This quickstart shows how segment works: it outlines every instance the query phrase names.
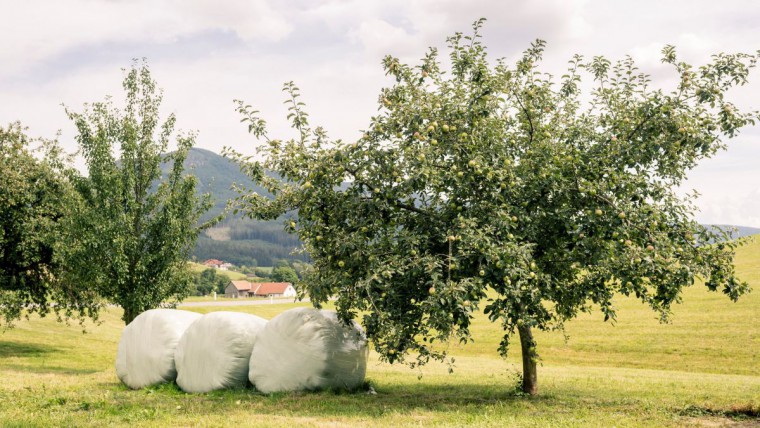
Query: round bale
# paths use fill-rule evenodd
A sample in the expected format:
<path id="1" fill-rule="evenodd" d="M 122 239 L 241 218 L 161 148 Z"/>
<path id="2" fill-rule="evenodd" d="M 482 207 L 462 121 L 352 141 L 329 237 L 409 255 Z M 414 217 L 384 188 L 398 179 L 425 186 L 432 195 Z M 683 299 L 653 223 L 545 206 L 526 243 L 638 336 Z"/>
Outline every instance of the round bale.
<path id="1" fill-rule="evenodd" d="M 166 382 L 173 381 L 177 375 L 175 364 L 175 350 L 180 339 L 187 328 L 195 321 L 202 317 L 199 313 L 172 309 L 153 309 L 144 312 L 139 315 L 124 328 L 118 347 L 115 365 L 117 375 L 124 384 L 133 389 L 137 389 Z"/>
<path id="2" fill-rule="evenodd" d="M 368 355 L 367 341 L 364 333 L 360 326 L 354 322 L 347 326 L 339 320 L 335 312 L 308 308 L 296 308 L 284 312 L 271 319 L 259 334 L 251 354 L 248 377 L 252 384 L 260 391 L 266 393 L 282 391 L 292 391 L 326 389 L 355 389 L 364 382 Z"/>
<path id="3" fill-rule="evenodd" d="M 243 313 L 220 311 L 204 315 L 189 327 L 178 343 L 175 354 L 177 373 L 177 385 L 185 392 L 196 393 L 228 388 L 243 387 L 247 384 L 250 355 L 257 335 L 266 324 L 266 320 L 254 315 Z"/>

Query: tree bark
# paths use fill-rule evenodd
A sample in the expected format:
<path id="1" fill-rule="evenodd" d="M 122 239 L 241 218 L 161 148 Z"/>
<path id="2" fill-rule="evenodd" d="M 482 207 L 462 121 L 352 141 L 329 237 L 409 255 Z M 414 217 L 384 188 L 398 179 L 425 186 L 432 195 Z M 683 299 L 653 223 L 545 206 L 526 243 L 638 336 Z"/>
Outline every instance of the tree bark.
<path id="1" fill-rule="evenodd" d="M 132 322 L 137 315 L 138 315 L 135 310 L 131 307 L 124 307 L 124 311 L 123 318 L 125 325 L 127 325 Z"/>
<path id="2" fill-rule="evenodd" d="M 518 328 L 521 345 L 523 368 L 522 391 L 527 394 L 534 395 L 538 394 L 537 375 L 537 361 L 536 344 L 529 326 L 521 325 Z"/>

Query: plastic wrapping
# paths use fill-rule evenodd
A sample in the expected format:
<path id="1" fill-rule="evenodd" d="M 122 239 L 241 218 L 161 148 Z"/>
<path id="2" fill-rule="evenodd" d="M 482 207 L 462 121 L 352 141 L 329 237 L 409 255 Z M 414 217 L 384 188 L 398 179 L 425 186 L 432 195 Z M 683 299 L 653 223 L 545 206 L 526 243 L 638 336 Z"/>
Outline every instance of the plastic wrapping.
<path id="1" fill-rule="evenodd" d="M 175 358 L 177 370 L 177 384 L 184 392 L 206 392 L 219 389 L 241 387 L 247 384 L 250 357 L 255 338 L 267 321 L 257 316 L 243 313 L 219 311 L 204 315 L 187 329 L 176 347 Z"/>
<path id="2" fill-rule="evenodd" d="M 118 347 L 115 366 L 117 375 L 122 382 L 132 389 L 137 389 L 174 380 L 177 374 L 174 357 L 177 344 L 185 330 L 195 321 L 202 317 L 199 313 L 172 309 L 154 309 L 143 312 L 124 328 Z"/>
<path id="3" fill-rule="evenodd" d="M 259 334 L 252 351 L 248 376 L 251 383 L 260 391 L 266 393 L 282 391 L 291 391 L 325 389 L 352 389 L 361 385 L 365 377 L 368 354 L 367 341 L 363 331 L 357 323 L 347 326 L 340 322 L 335 312 L 306 308 L 296 308 L 284 312 L 271 319 Z"/>

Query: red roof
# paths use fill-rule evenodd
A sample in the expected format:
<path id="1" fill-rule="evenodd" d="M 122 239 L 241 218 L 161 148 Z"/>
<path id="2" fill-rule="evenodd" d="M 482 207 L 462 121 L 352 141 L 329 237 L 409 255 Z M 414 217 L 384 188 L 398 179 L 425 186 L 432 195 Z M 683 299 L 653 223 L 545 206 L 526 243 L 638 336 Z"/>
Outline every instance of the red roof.
<path id="1" fill-rule="evenodd" d="M 204 260 L 203 265 L 222 265 L 224 262 L 220 260 L 214 259 L 209 259 L 205 261 Z"/>
<path id="2" fill-rule="evenodd" d="M 291 284 L 291 283 L 282 282 L 276 283 L 269 282 L 271 283 L 262 283 L 254 284 L 254 294 L 258 296 L 266 296 L 272 294 L 283 294 Z"/>

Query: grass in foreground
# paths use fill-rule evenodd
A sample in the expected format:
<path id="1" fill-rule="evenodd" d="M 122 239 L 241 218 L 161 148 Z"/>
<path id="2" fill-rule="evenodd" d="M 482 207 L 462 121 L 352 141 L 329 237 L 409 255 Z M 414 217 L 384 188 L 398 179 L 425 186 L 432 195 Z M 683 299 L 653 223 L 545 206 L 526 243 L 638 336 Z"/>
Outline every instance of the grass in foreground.
<path id="1" fill-rule="evenodd" d="M 0 336 L 0 426 L 291 426 L 523 426 L 527 427 L 646 426 L 759 426 L 760 417 L 760 241 L 742 249 L 736 266 L 757 291 L 734 303 L 699 286 L 686 290 L 683 304 L 675 308 L 672 325 L 660 325 L 652 312 L 631 299 L 619 299 L 619 322 L 614 326 L 601 322 L 599 314 L 585 315 L 567 325 L 568 343 L 560 333 L 541 333 L 537 338 L 543 363 L 539 370 L 540 397 L 523 397 L 515 391 L 518 369 L 518 349 L 505 361 L 495 351 L 500 335 L 499 328 L 480 316 L 473 327 L 475 343 L 450 349 L 457 360 L 454 374 L 449 375 L 445 366 L 431 365 L 420 371 L 380 363 L 371 355 L 367 378 L 377 393 L 336 394 L 330 392 L 262 395 L 247 389 L 192 395 L 181 392 L 173 384 L 137 391 L 126 390 L 114 375 L 113 362 L 121 329 L 120 311 L 113 309 L 104 314 L 101 326 L 89 326 L 85 335 L 76 327 L 64 327 L 49 319 L 32 318 Z M 304 303 L 233 307 L 187 307 L 203 313 L 215 310 L 245 311 L 269 318 L 290 307 L 308 305 Z"/>

